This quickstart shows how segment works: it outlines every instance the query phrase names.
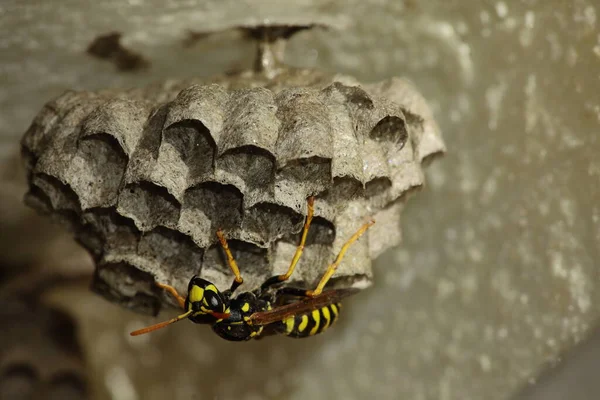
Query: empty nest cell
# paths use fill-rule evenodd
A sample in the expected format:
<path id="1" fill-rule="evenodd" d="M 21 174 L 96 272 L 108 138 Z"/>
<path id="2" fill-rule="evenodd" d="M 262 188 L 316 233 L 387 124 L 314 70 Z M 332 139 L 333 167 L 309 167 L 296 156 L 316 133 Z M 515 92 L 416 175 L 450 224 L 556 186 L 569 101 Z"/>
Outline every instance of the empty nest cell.
<path id="1" fill-rule="evenodd" d="M 242 215 L 242 196 L 238 189 L 231 185 L 225 185 L 215 182 L 205 182 L 187 190 L 185 194 L 179 225 L 180 230 L 191 237 L 200 247 L 206 247 L 216 241 L 216 233 L 218 229 L 224 230 L 229 237 L 241 225 Z"/>
<path id="2" fill-rule="evenodd" d="M 249 208 L 259 202 L 264 201 L 274 196 L 274 187 L 273 183 L 274 179 L 275 158 L 272 154 L 261 148 L 249 145 L 231 149 L 227 151 L 216 160 L 216 168 L 215 179 L 220 182 L 226 184 L 230 184 L 240 189 L 244 194 L 244 208 Z"/>
<path id="3" fill-rule="evenodd" d="M 169 193 L 166 188 L 157 185 L 150 182 L 139 182 L 134 184 L 130 184 L 126 186 L 120 191 L 117 210 L 120 214 L 133 220 L 140 231 L 148 231 L 153 229 L 158 226 L 162 226 L 170 228 L 176 228 L 180 213 L 181 206 L 172 194 Z"/>
<path id="4" fill-rule="evenodd" d="M 214 159 L 216 151 L 216 144 L 207 127 L 200 122 L 195 120 L 184 120 L 171 125 L 163 131 L 162 142 L 159 151 L 159 163 L 163 165 L 165 169 L 170 169 L 170 174 L 181 174 L 186 180 L 186 185 L 190 186 L 208 179 L 213 175 Z"/>

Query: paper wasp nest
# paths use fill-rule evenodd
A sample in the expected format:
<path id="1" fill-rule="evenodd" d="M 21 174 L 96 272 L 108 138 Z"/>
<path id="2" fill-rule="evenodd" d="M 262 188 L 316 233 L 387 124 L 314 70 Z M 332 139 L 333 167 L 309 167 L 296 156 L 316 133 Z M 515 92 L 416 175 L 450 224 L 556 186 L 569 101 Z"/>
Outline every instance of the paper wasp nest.
<path id="1" fill-rule="evenodd" d="M 423 185 L 422 161 L 445 149 L 425 99 L 407 81 L 395 78 L 374 84 L 362 84 L 347 76 L 330 76 L 316 70 L 301 70 L 282 67 L 271 75 L 260 70 L 198 82 L 169 82 L 141 89 L 66 93 L 46 105 L 34 120 L 22 142 L 31 187 L 26 199 L 31 206 L 69 223 L 81 244 L 91 252 L 97 265 L 93 288 L 108 298 L 138 311 L 156 313 L 162 301 L 173 302 L 153 286 L 154 280 L 174 285 L 184 294 L 189 280 L 196 273 L 225 290 L 233 280 L 220 251 L 215 233 L 219 227 L 225 231 L 244 278 L 244 291 L 254 288 L 269 276 L 285 271 L 293 255 L 306 213 L 306 197 L 316 195 L 314 220 L 305 251 L 291 282 L 300 285 L 313 285 L 345 241 L 369 216 L 378 221 L 365 237 L 352 246 L 335 276 L 336 285 L 365 287 L 372 277 L 371 260 L 400 241 L 400 214 L 408 191 Z"/>

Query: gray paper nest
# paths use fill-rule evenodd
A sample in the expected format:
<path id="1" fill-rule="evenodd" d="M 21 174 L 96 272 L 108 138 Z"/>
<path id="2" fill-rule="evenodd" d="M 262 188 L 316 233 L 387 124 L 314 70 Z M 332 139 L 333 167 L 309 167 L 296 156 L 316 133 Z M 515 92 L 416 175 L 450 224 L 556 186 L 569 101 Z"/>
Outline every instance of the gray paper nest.
<path id="1" fill-rule="evenodd" d="M 371 260 L 400 241 L 400 214 L 408 191 L 423 185 L 422 162 L 445 149 L 439 131 L 425 100 L 407 81 L 395 78 L 380 83 L 364 85 L 347 76 L 330 76 L 314 70 L 284 69 L 274 77 L 251 71 L 202 82 L 170 82 L 134 90 L 66 93 L 44 106 L 21 141 L 31 187 L 26 199 L 34 208 L 58 217 L 72 227 L 78 240 L 93 256 L 97 265 L 93 288 L 108 298 L 140 312 L 156 313 L 162 302 L 175 303 L 153 285 L 154 280 L 173 285 L 183 294 L 194 273 L 212 281 L 221 289 L 229 287 L 232 279 L 215 236 L 216 229 L 223 228 L 245 279 L 244 291 L 257 287 L 266 277 L 286 271 L 296 247 L 306 211 L 306 197 L 316 195 L 314 220 L 305 252 L 290 282 L 300 286 L 313 286 L 344 243 L 370 216 L 378 221 L 365 236 L 350 248 L 332 283 L 338 286 L 367 287 L 372 277 Z"/>

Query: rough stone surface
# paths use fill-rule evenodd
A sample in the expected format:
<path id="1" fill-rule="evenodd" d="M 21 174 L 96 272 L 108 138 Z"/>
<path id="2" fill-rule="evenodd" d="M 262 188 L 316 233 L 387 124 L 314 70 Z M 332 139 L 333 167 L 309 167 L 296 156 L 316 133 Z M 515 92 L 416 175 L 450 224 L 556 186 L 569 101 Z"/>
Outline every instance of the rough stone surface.
<path id="1" fill-rule="evenodd" d="M 1 2 L 0 152 L 14 154 L 20 137 L 44 103 L 71 87 L 78 90 L 131 86 L 174 77 L 208 76 L 228 69 L 249 68 L 254 46 L 218 35 L 184 49 L 179 45 L 189 30 L 236 24 L 244 20 L 318 14 L 349 21 L 347 31 L 301 32 L 288 44 L 287 63 L 353 75 L 365 83 L 407 75 L 423 93 L 443 131 L 449 154 L 427 169 L 428 187 L 407 205 L 402 215 L 403 246 L 385 253 L 374 266 L 374 286 L 345 302 L 339 325 L 321 337 L 300 341 L 279 337 L 232 347 L 201 327 L 184 322 L 151 336 L 130 340 L 126 333 L 158 319 L 143 319 L 83 290 L 55 292 L 55 300 L 79 315 L 94 390 L 100 399 L 192 399 L 313 399 L 336 398 L 505 400 L 532 382 L 550 365 L 562 366 L 562 356 L 598 326 L 600 314 L 598 268 L 600 233 L 600 167 L 598 134 L 600 130 L 599 27 L 600 9 L 596 0 L 556 0 L 480 1 L 448 0 L 383 2 L 372 0 L 276 2 L 272 1 L 175 1 L 165 0 L 88 2 L 84 8 L 70 1 L 43 2 L 8 0 Z M 111 64 L 88 59 L 84 51 L 95 36 L 114 30 L 122 31 L 124 45 L 147 56 L 153 66 L 141 74 L 117 74 Z M 25 257 L 38 249 L 15 219 L 27 209 L 14 206 L 1 214 L 4 256 L 17 247 Z M 596 400 L 598 360 L 591 360 L 585 370 L 576 369 L 563 387 L 571 400 Z M 33 223 L 29 231 L 38 232 L 40 223 Z"/>

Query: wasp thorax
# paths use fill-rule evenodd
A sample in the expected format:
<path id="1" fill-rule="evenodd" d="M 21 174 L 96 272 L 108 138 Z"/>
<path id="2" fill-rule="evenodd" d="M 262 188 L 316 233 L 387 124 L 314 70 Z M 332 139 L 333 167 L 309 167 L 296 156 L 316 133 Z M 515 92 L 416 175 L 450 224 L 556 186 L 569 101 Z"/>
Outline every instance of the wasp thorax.
<path id="1" fill-rule="evenodd" d="M 263 327 L 259 325 L 255 326 L 247 323 L 247 319 L 255 312 L 264 311 L 271 307 L 268 301 L 259 299 L 253 294 L 249 292 L 242 293 L 230 302 L 230 314 L 229 318 L 217 321 L 213 326 L 213 331 L 222 338 L 232 341 L 244 341 L 249 340 L 261 334 Z"/>

